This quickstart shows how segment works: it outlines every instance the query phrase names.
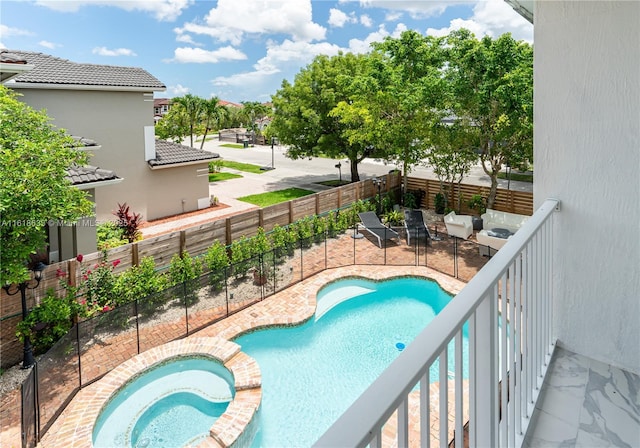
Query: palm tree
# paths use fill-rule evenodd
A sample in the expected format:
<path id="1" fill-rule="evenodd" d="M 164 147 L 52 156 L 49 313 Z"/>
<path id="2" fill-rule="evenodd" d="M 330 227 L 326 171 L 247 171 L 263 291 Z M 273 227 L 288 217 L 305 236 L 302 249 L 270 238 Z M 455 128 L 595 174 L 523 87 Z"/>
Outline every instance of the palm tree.
<path id="1" fill-rule="evenodd" d="M 194 128 L 201 120 L 203 99 L 191 94 L 187 94 L 182 97 L 174 98 L 173 102 L 183 108 L 188 118 L 188 122 L 190 133 L 190 146 L 193 147 Z"/>
<path id="2" fill-rule="evenodd" d="M 202 118 L 204 125 L 204 134 L 201 143 L 200 149 L 202 149 L 208 132 L 212 127 L 214 125 L 219 128 L 221 123 L 225 121 L 228 117 L 229 113 L 228 109 L 224 106 L 220 105 L 220 101 L 219 98 L 214 96 L 207 100 L 203 100 L 202 105 Z"/>

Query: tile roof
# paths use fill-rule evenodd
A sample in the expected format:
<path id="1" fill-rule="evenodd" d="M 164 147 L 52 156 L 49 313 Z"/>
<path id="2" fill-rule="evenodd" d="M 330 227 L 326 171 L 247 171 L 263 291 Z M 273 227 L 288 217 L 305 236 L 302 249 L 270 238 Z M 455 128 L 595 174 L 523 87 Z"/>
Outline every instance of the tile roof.
<path id="1" fill-rule="evenodd" d="M 102 169 L 98 167 L 88 165 L 86 166 L 77 166 L 67 169 L 67 178 L 71 180 L 73 185 L 78 185 L 119 179 L 115 172 L 110 170 Z"/>
<path id="2" fill-rule="evenodd" d="M 166 89 L 165 85 L 145 70 L 140 68 L 78 63 L 41 53 L 15 50 L 3 50 L 1 58 L 9 57 L 21 59 L 34 66 L 32 70 L 24 73 L 14 78 L 15 86 L 27 84 L 49 84 L 72 85 L 99 86 L 159 89 Z"/>
<path id="3" fill-rule="evenodd" d="M 156 154 L 156 158 L 148 161 L 149 166 L 160 166 L 200 161 L 204 162 L 218 158 L 219 158 L 219 154 L 209 152 L 174 143 L 164 140 L 160 140 L 156 139 L 155 144 Z"/>

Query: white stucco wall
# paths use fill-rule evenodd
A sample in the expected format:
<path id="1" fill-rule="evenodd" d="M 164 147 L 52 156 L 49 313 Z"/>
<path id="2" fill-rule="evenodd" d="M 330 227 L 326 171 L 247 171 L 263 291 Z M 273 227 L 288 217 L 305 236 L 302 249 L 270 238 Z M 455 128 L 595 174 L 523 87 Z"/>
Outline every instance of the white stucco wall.
<path id="1" fill-rule="evenodd" d="M 535 204 L 539 205 L 548 196 L 562 200 L 562 211 L 554 216 L 555 242 L 553 261 L 555 305 L 554 327 L 560 343 L 571 350 L 640 373 L 640 2 L 613 2 L 536 1 L 534 39 L 534 153 L 536 180 L 534 190 Z"/>

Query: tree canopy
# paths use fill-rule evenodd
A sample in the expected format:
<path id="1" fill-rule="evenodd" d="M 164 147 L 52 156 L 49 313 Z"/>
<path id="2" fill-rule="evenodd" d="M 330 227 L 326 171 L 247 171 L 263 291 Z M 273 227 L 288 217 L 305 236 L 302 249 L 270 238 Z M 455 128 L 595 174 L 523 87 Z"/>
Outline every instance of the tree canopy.
<path id="1" fill-rule="evenodd" d="M 288 145 L 287 156 L 293 159 L 323 155 L 335 158 L 347 158 L 350 162 L 352 181 L 359 181 L 358 165 L 364 158 L 378 155 L 373 139 L 356 135 L 354 132 L 367 117 L 362 115 L 359 120 L 346 119 L 338 112 L 342 104 L 348 104 L 352 101 L 355 84 L 367 70 L 367 55 L 341 54 L 331 57 L 321 55 L 297 74 L 293 84 L 283 80 L 282 86 L 272 98 L 275 111 L 274 118 L 269 127 L 271 135 L 275 135 L 283 145 Z"/>
<path id="2" fill-rule="evenodd" d="M 463 29 L 441 38 L 422 35 L 414 31 L 406 31 L 396 38 L 387 37 L 383 42 L 373 44 L 370 53 L 357 55 L 341 53 L 333 57 L 319 56 L 299 72 L 292 83 L 285 80 L 273 99 L 275 111 L 269 132 L 290 148 L 287 155 L 293 159 L 323 154 L 335 158 L 346 157 L 351 163 L 352 181 L 359 181 L 358 164 L 366 157 L 376 157 L 403 166 L 404 176 L 417 164 L 433 164 L 451 182 L 458 182 L 478 156 L 492 183 L 487 205 L 492 206 L 497 189 L 497 174 L 505 164 L 518 165 L 532 160 L 532 64 L 533 47 L 506 34 L 496 39 L 485 37 L 479 40 L 469 31 Z M 442 128 L 442 120 L 447 116 L 456 126 Z M 447 162 L 456 167 L 446 167 Z"/>
<path id="3" fill-rule="evenodd" d="M 17 99 L 17 94 L 0 85 L 0 245 L 0 285 L 19 283 L 29 278 L 28 265 L 30 257 L 46 247 L 46 227 L 49 220 L 74 223 L 78 218 L 92 215 L 92 202 L 88 200 L 85 192 L 73 187 L 67 176 L 67 170 L 74 165 L 84 165 L 87 160 L 87 154 L 73 148 L 75 141 L 62 130 L 54 128 L 45 112 L 37 111 Z"/>
<path id="4" fill-rule="evenodd" d="M 496 39 L 486 36 L 479 40 L 469 31 L 462 29 L 451 33 L 446 40 L 449 49 L 447 79 L 452 89 L 453 100 L 452 111 L 477 133 L 480 160 L 484 170 L 491 179 L 491 188 L 487 203 L 488 209 L 493 205 L 498 186 L 497 175 L 505 164 L 519 165 L 526 161 L 531 161 L 533 156 L 533 48 L 525 42 L 515 41 L 509 33 L 502 35 Z"/>

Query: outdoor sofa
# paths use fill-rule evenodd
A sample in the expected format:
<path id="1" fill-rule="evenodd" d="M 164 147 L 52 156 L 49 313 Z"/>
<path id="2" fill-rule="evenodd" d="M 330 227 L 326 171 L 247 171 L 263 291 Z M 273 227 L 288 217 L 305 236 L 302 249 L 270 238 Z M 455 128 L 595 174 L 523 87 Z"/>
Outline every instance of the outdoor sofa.
<path id="1" fill-rule="evenodd" d="M 447 231 L 449 235 L 464 239 L 467 239 L 473 232 L 472 216 L 468 215 L 457 215 L 453 210 L 450 213 L 444 216 L 444 221 Z"/>

